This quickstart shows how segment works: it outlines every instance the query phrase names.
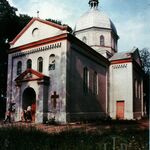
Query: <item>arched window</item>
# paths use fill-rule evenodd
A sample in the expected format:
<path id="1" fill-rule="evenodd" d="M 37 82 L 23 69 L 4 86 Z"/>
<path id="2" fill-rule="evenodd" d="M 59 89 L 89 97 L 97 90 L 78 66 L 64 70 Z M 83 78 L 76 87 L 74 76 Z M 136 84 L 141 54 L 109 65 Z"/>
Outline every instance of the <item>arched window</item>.
<path id="1" fill-rule="evenodd" d="M 43 59 L 44 58 L 40 57 L 38 59 L 38 70 L 39 72 L 43 72 Z"/>
<path id="2" fill-rule="evenodd" d="M 101 35 L 100 38 L 100 46 L 104 46 L 105 44 L 105 40 L 103 35 Z"/>
<path id="3" fill-rule="evenodd" d="M 22 72 L 22 62 L 20 60 L 17 64 L 17 75 L 20 75 Z"/>
<path id="4" fill-rule="evenodd" d="M 84 67 L 83 70 L 83 89 L 84 93 L 88 93 L 89 77 L 89 72 L 87 67 Z"/>
<path id="5" fill-rule="evenodd" d="M 84 36 L 82 39 L 83 42 L 86 43 L 87 43 L 87 38 Z"/>
<path id="6" fill-rule="evenodd" d="M 136 79 L 135 81 L 135 96 L 137 99 L 138 95 L 138 83 Z"/>
<path id="7" fill-rule="evenodd" d="M 32 31 L 32 36 L 36 38 L 37 36 L 38 38 L 39 33 L 39 29 L 38 28 L 34 28 Z"/>
<path id="8" fill-rule="evenodd" d="M 141 85 L 139 81 L 138 88 L 138 96 L 140 100 L 141 98 Z"/>
<path id="9" fill-rule="evenodd" d="M 93 75 L 93 92 L 96 96 L 98 93 L 98 76 L 96 70 Z"/>
<path id="10" fill-rule="evenodd" d="M 53 54 L 51 54 L 49 58 L 49 70 L 55 70 L 55 55 Z"/>
<path id="11" fill-rule="evenodd" d="M 32 61 L 33 60 L 29 59 L 27 61 L 27 69 L 31 69 L 32 67 Z"/>

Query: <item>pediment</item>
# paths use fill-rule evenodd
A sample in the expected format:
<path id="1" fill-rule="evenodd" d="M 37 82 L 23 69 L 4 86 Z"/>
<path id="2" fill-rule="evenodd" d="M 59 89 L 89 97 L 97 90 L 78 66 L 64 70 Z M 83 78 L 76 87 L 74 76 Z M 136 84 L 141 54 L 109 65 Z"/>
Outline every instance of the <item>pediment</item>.
<path id="1" fill-rule="evenodd" d="M 27 70 L 18 76 L 15 80 L 17 83 L 22 82 L 32 81 L 39 80 L 44 80 L 42 79 L 46 80 L 49 80 L 49 77 L 44 75 L 43 74 L 32 69 L 27 69 Z"/>
<path id="2" fill-rule="evenodd" d="M 10 41 L 11 48 L 15 48 L 21 46 L 31 43 L 35 42 L 48 38 L 56 36 L 61 34 L 67 32 L 67 31 L 69 28 L 68 26 L 64 26 L 56 24 L 52 22 L 47 21 L 37 18 L 33 18 L 25 27 L 15 38 L 11 43 Z"/>
<path id="3" fill-rule="evenodd" d="M 141 66 L 142 66 L 142 63 L 141 58 L 139 52 L 139 51 L 136 47 L 133 51 L 133 55 L 132 56 L 135 62 Z"/>

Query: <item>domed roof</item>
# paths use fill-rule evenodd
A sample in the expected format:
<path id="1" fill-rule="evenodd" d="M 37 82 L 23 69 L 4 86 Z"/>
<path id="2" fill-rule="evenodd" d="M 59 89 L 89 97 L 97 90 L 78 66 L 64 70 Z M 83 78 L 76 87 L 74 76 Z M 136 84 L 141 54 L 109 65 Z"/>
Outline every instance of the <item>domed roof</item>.
<path id="1" fill-rule="evenodd" d="M 117 34 L 117 31 L 113 23 L 109 18 L 109 17 L 100 11 L 96 8 L 91 8 L 91 9 L 80 17 L 76 24 L 75 28 L 75 32 L 81 30 L 89 28 L 94 27 L 102 28 L 111 29 Z"/>

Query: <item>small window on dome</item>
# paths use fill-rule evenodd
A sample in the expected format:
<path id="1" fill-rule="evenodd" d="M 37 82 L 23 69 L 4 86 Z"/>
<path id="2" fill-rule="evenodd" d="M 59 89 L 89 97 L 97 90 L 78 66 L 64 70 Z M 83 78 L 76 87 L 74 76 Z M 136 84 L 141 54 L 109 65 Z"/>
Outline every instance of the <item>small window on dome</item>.
<path id="1" fill-rule="evenodd" d="M 103 35 L 101 35 L 100 38 L 100 46 L 105 46 L 105 40 Z"/>
<path id="2" fill-rule="evenodd" d="M 87 43 L 87 38 L 84 36 L 82 39 L 83 42 L 86 43 Z"/>

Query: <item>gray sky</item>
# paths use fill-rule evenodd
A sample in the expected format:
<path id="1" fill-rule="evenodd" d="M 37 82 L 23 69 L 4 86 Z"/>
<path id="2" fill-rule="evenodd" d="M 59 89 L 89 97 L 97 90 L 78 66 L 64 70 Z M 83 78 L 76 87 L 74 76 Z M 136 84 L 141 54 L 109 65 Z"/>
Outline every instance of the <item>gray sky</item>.
<path id="1" fill-rule="evenodd" d="M 135 46 L 141 49 L 145 47 L 149 47 L 150 49 L 150 0 L 99 0 L 99 9 L 109 16 L 110 19 L 112 20 L 116 27 L 120 38 L 118 43 L 118 47 L 119 51 L 126 51 L 131 49 Z M 37 10 L 41 11 L 40 12 L 40 18 L 44 19 L 49 18 L 60 20 L 63 22 L 61 23 L 67 24 L 73 28 L 74 28 L 76 22 L 79 17 L 85 12 L 89 9 L 88 2 L 90 0 L 7 0 L 11 3 L 10 4 L 18 8 L 18 13 L 28 14 L 29 15 L 35 17 L 37 16 Z"/>

